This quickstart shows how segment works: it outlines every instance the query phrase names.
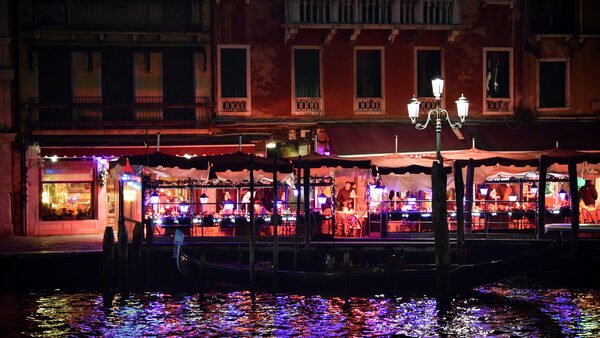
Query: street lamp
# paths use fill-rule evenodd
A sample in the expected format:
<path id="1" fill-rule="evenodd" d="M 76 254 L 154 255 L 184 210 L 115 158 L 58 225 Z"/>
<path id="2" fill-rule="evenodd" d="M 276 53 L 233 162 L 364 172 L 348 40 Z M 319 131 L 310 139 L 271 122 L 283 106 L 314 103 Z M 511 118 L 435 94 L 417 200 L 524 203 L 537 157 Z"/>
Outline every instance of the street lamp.
<path id="1" fill-rule="evenodd" d="M 463 95 L 456 101 L 458 116 L 460 120 L 453 123 L 450 119 L 449 112 L 441 108 L 441 96 L 443 92 L 444 80 L 437 78 L 432 80 L 432 87 L 436 102 L 436 108 L 427 112 L 427 120 L 423 123 L 417 123 L 417 118 L 419 117 L 420 103 L 415 96 L 408 101 L 407 105 L 409 118 L 417 130 L 423 130 L 428 127 L 429 123 L 433 120 L 435 120 L 436 135 L 436 157 L 439 162 L 442 163 L 441 150 L 441 132 L 442 120 L 446 119 L 451 128 L 461 128 L 468 114 L 468 109 L 469 103 L 466 97 Z"/>
<path id="2" fill-rule="evenodd" d="M 446 187 L 446 177 L 443 173 L 443 160 L 441 154 L 441 136 L 442 120 L 446 120 L 451 128 L 461 128 L 468 114 L 468 100 L 462 95 L 456 102 L 459 121 L 455 122 L 451 121 L 448 111 L 441 109 L 441 98 L 443 91 L 444 80 L 437 78 L 432 80 L 432 87 L 435 98 L 435 109 L 430 110 L 427 114 L 427 120 L 423 123 L 416 123 L 419 116 L 420 103 L 414 96 L 407 104 L 409 118 L 417 130 L 422 130 L 426 129 L 431 121 L 435 119 L 436 143 L 436 158 L 440 169 L 436 170 L 432 170 L 432 196 L 435 249 L 435 255 L 436 267 L 440 269 L 436 272 L 436 283 L 440 297 L 441 296 L 449 298 L 451 286 L 449 282 L 450 256 L 450 250 L 448 230 L 448 223 L 446 217 L 446 211 L 447 205 L 445 189 Z M 435 163 L 432 169 L 436 169 Z M 460 232 L 457 237 L 460 238 Z"/>

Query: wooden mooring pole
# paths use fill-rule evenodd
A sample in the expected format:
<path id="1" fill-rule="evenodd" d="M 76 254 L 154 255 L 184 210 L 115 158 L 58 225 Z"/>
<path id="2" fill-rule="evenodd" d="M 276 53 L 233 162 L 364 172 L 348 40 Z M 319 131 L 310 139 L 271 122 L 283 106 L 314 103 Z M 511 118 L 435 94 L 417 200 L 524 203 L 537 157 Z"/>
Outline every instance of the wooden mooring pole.
<path id="1" fill-rule="evenodd" d="M 104 291 L 111 290 L 114 286 L 114 271 L 115 267 L 114 265 L 115 261 L 114 248 L 114 232 L 112 227 L 106 226 L 103 238 L 102 251 L 102 257 L 103 267 L 102 271 L 103 275 L 102 283 L 102 287 Z"/>
<path id="2" fill-rule="evenodd" d="M 436 297 L 439 305 L 443 308 L 449 305 L 452 294 L 452 288 L 450 276 L 450 248 L 448 231 L 447 212 L 446 181 L 446 174 L 443 167 L 443 162 L 434 161 L 432 169 L 432 189 L 433 193 L 432 200 L 432 217 L 434 234 L 435 248 L 436 278 Z"/>

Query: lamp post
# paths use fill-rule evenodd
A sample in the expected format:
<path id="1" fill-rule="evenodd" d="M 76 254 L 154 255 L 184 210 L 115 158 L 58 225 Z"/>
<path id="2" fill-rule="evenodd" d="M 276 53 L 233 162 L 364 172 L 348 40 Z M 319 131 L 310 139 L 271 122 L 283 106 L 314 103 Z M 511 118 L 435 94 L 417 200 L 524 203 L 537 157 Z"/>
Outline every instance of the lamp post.
<path id="1" fill-rule="evenodd" d="M 449 272 L 450 266 L 450 249 L 447 216 L 446 185 L 446 175 L 443 170 L 443 159 L 441 155 L 441 137 L 442 121 L 446 120 L 451 128 L 461 128 L 468 114 L 468 100 L 462 95 L 456 102 L 459 121 L 455 122 L 451 121 L 448 111 L 441 108 L 441 99 L 444 81 L 441 79 L 437 78 L 432 80 L 432 87 L 435 98 L 435 109 L 430 110 L 427 114 L 427 120 L 423 123 L 418 123 L 417 120 L 419 116 L 420 103 L 415 96 L 407 102 L 408 113 L 410 120 L 417 130 L 425 130 L 433 120 L 435 122 L 436 140 L 436 158 L 437 162 L 434 162 L 432 170 L 432 194 L 433 224 L 435 247 L 435 258 L 437 270 L 436 277 L 436 287 L 439 304 L 444 307 L 448 305 L 452 293 L 452 289 Z"/>
<path id="2" fill-rule="evenodd" d="M 409 118 L 417 130 L 422 130 L 426 129 L 431 121 L 435 120 L 436 138 L 436 157 L 440 164 L 442 160 L 441 153 L 441 136 L 442 120 L 446 120 L 451 128 L 461 128 L 465 119 L 468 115 L 468 109 L 469 103 L 466 97 L 463 95 L 456 101 L 458 116 L 460 120 L 456 122 L 451 121 L 448 111 L 441 109 L 441 96 L 443 92 L 443 79 L 432 79 L 432 87 L 436 102 L 436 108 L 427 112 L 427 120 L 423 123 L 417 123 L 417 118 L 419 117 L 420 103 L 415 96 L 407 103 Z"/>

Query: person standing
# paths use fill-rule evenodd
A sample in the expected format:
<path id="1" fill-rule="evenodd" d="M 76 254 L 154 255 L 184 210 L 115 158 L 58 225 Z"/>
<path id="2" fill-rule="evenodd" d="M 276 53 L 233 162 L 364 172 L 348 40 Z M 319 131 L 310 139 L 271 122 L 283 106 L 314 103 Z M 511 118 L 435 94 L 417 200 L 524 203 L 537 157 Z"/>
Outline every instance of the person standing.
<path id="1" fill-rule="evenodd" d="M 585 218 L 586 216 L 591 219 L 592 223 L 598 223 L 598 216 L 596 210 L 596 199 L 598 198 L 598 194 L 595 187 L 590 179 L 586 179 L 584 186 L 581 187 L 579 191 L 581 215 Z"/>

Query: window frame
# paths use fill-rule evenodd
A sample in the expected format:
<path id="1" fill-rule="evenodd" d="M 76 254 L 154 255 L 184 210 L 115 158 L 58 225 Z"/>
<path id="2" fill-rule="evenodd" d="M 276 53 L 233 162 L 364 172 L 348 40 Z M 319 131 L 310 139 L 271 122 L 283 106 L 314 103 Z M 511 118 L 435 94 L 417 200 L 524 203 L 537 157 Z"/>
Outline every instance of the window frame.
<path id="1" fill-rule="evenodd" d="M 418 51 L 440 51 L 440 77 L 445 80 L 445 66 L 444 57 L 445 55 L 443 47 L 429 46 L 418 46 L 413 48 L 413 87 L 414 95 L 418 98 L 421 103 L 420 107 L 421 111 L 425 110 L 427 111 L 435 107 L 435 96 L 428 97 L 424 97 L 418 96 Z M 440 103 L 441 107 L 445 109 L 445 95 L 442 95 Z M 426 102 L 433 106 L 426 105 L 423 103 Z M 446 89 L 446 83 L 444 87 L 444 92 Z"/>
<path id="2" fill-rule="evenodd" d="M 353 49 L 353 100 L 354 102 L 353 107 L 353 111 L 354 115 L 385 115 L 386 110 L 385 103 L 385 47 L 381 46 L 355 46 Z M 376 99 L 380 99 L 381 103 L 381 110 L 357 110 L 357 101 L 361 99 L 368 99 L 366 98 L 359 98 L 357 95 L 357 55 L 359 51 L 371 51 L 376 50 L 380 51 L 380 55 L 381 91 L 381 97 Z"/>
<path id="3" fill-rule="evenodd" d="M 38 221 L 43 222 L 60 221 L 60 219 L 54 220 L 43 218 L 43 184 L 58 184 L 81 183 L 90 183 L 90 216 L 86 218 L 76 218 L 72 220 L 83 221 L 98 220 L 98 201 L 97 184 L 96 180 L 98 174 L 97 170 L 93 164 L 89 164 L 89 168 L 87 168 L 88 163 L 79 163 L 91 171 L 91 180 L 68 180 L 46 181 L 44 179 L 43 169 L 39 171 L 39 191 L 38 198 L 39 210 Z M 56 165 L 56 168 L 71 170 L 82 167 L 77 167 L 75 163 L 69 163 L 65 165 Z"/>
<path id="4" fill-rule="evenodd" d="M 300 45 L 296 46 L 293 46 L 291 50 L 291 115 L 323 115 L 324 109 L 324 97 L 323 74 L 323 51 L 322 46 L 314 45 Z M 319 86 L 320 94 L 319 98 L 320 102 L 320 113 L 315 113 L 307 111 L 300 111 L 295 108 L 295 99 L 297 98 L 295 94 L 295 54 L 296 50 L 318 50 L 319 54 Z M 316 99 L 318 98 L 310 98 L 312 99 Z"/>
<path id="5" fill-rule="evenodd" d="M 482 52 L 482 115 L 514 115 L 514 58 L 513 48 L 509 47 L 483 47 Z M 486 83 L 487 77 L 487 52 L 509 52 L 509 99 L 509 109 L 505 111 L 488 110 L 487 97 Z"/>
<path id="6" fill-rule="evenodd" d="M 567 111 L 571 109 L 570 90 L 570 58 L 562 58 L 539 58 L 537 62 L 536 73 L 536 110 L 542 112 L 556 112 Z M 540 107 L 541 94 L 540 85 L 540 79 L 541 63 L 544 62 L 565 62 L 565 81 L 564 86 L 565 102 L 565 106 L 561 107 Z"/>
<path id="7" fill-rule="evenodd" d="M 250 57 L 251 49 L 249 44 L 221 44 L 217 46 L 217 68 L 216 81 L 215 81 L 217 88 L 217 104 L 216 113 L 220 116 L 250 116 L 252 111 L 251 102 L 252 93 L 251 82 L 251 55 Z M 222 49 L 246 49 L 246 98 L 235 98 L 235 101 L 245 101 L 246 107 L 245 111 L 230 111 L 222 109 L 224 101 L 232 99 L 233 98 L 223 98 L 221 90 L 221 53 Z"/>

